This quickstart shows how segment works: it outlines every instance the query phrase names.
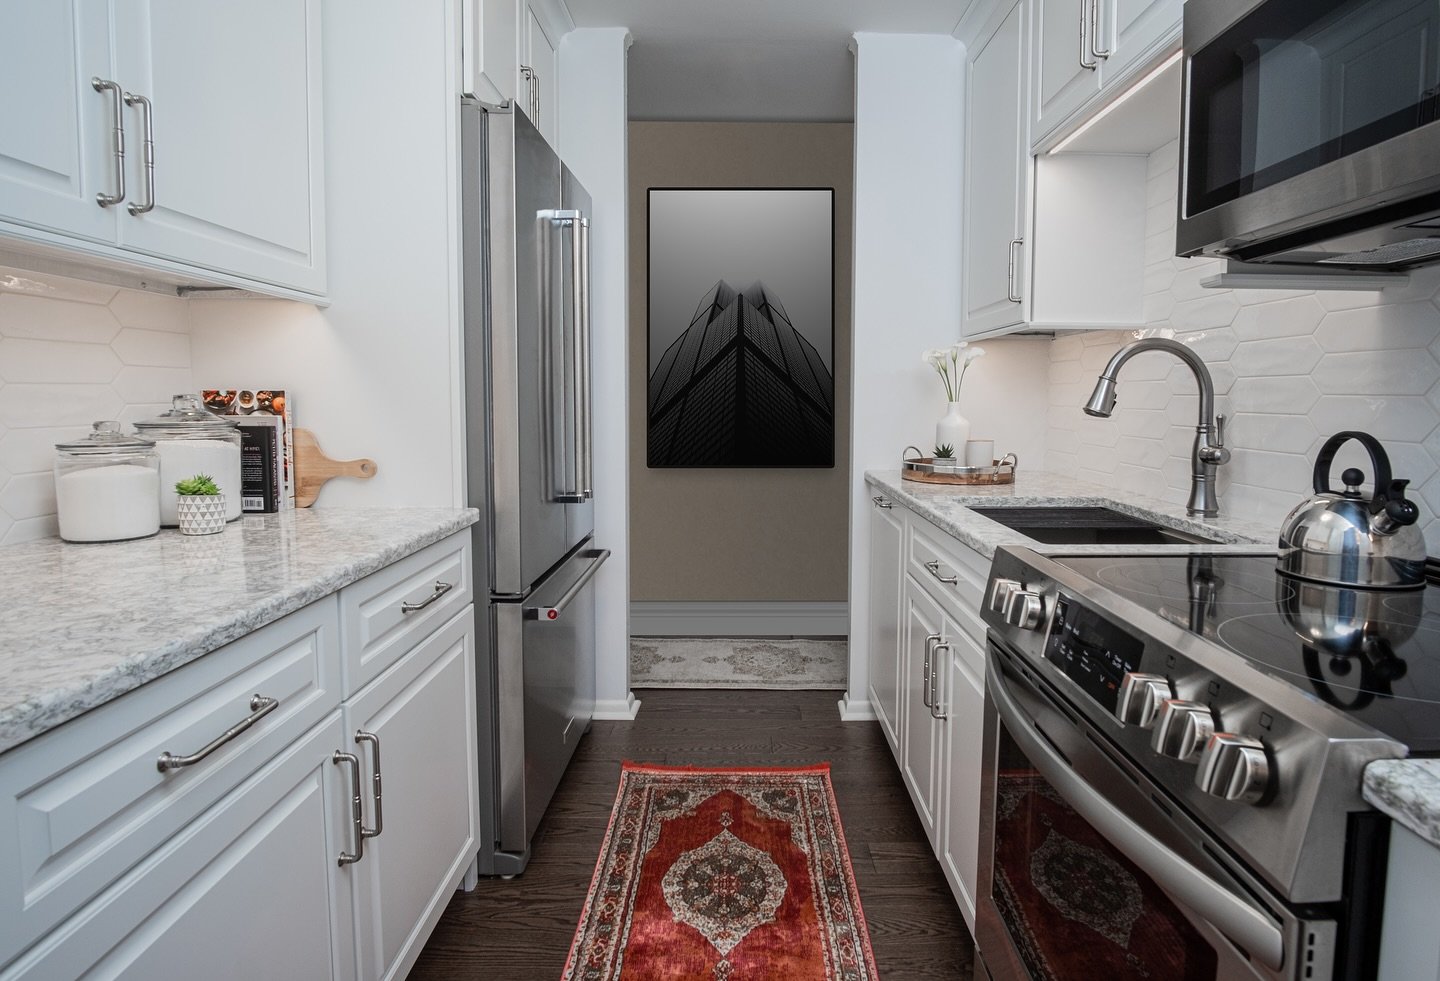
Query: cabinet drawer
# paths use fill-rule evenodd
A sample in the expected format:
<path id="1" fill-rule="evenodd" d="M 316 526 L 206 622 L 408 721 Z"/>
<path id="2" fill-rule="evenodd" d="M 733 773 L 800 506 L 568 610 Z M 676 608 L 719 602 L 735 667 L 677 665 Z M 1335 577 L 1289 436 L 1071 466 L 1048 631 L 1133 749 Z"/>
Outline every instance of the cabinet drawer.
<path id="1" fill-rule="evenodd" d="M 351 946 L 354 940 L 343 912 L 349 898 L 335 870 L 339 852 L 355 848 L 348 821 L 350 785 L 344 768 L 332 762 L 332 754 L 344 742 L 340 712 L 336 712 L 286 747 L 241 786 L 212 806 L 120 881 L 0 973 L 6 981 L 37 981 L 61 978 L 200 979 L 223 981 L 263 978 L 327 979 L 357 977 Z"/>
<path id="2" fill-rule="evenodd" d="M 357 692 L 430 633 L 473 601 L 473 578 L 471 538 L 468 529 L 444 539 L 345 588 L 340 593 L 344 683 L 346 697 Z"/>
<path id="3" fill-rule="evenodd" d="M 989 560 L 960 544 L 922 519 L 912 516 L 909 526 L 909 571 L 928 592 L 950 612 L 958 617 L 969 614 L 964 626 L 969 630 L 979 623 L 979 614 L 989 567 Z M 979 637 L 983 639 L 985 629 L 981 624 Z"/>
<path id="4" fill-rule="evenodd" d="M 306 607 L 0 756 L 0 965 L 8 961 L 164 843 L 340 704 L 338 604 L 333 596 Z M 277 706 L 195 764 L 161 771 L 157 765 L 162 754 L 192 755 L 253 714 L 252 696 L 277 699 Z"/>

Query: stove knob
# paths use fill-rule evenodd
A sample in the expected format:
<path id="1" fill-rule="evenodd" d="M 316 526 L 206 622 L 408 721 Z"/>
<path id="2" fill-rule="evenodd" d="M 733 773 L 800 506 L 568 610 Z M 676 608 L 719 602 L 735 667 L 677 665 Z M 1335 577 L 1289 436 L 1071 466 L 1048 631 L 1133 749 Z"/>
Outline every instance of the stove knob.
<path id="1" fill-rule="evenodd" d="M 1024 588 L 1023 583 L 1012 579 L 999 578 L 994 581 L 991 587 L 989 599 L 989 607 L 992 612 L 1003 614 L 1011 596 L 1016 592 Z"/>
<path id="2" fill-rule="evenodd" d="M 1037 630 L 1043 625 L 1044 613 L 1044 603 L 1041 594 L 1035 591 L 1021 589 L 1013 592 L 1005 607 L 1004 614 L 1006 622 L 1023 630 Z"/>
<path id="3" fill-rule="evenodd" d="M 1123 678 L 1114 712 L 1115 717 L 1124 724 L 1150 728 L 1154 725 L 1162 703 L 1175 696 L 1169 681 L 1165 676 L 1128 671 Z"/>
<path id="4" fill-rule="evenodd" d="M 1151 743 L 1153 749 L 1159 754 L 1184 762 L 1193 762 L 1199 756 L 1215 729 L 1215 723 L 1210 707 L 1202 703 L 1178 699 L 1167 699 L 1162 702 L 1156 721 Z"/>
<path id="5" fill-rule="evenodd" d="M 1271 784 L 1270 763 L 1262 741 L 1251 737 L 1228 733 L 1216 733 L 1208 741 L 1200 758 L 1195 780 L 1197 787 L 1209 794 L 1230 801 L 1256 802 L 1265 796 Z"/>

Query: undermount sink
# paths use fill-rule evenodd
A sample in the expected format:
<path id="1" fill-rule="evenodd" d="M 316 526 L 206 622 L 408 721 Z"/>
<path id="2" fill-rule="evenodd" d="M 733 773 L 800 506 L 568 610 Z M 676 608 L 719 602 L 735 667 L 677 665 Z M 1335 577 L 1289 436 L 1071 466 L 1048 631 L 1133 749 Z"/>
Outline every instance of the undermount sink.
<path id="1" fill-rule="evenodd" d="M 1170 528 L 1102 506 L 1050 507 L 977 507 L 970 510 L 1044 544 L 1077 545 L 1157 545 L 1222 544 L 1219 540 Z"/>

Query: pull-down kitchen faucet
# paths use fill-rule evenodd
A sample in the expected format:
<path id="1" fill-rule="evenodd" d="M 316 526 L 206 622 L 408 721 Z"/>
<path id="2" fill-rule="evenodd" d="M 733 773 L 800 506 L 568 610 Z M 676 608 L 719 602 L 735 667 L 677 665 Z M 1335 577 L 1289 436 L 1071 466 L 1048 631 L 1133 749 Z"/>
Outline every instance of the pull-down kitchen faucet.
<path id="1" fill-rule="evenodd" d="M 1186 512 L 1192 515 L 1215 516 L 1219 513 L 1215 485 L 1218 466 L 1229 462 L 1231 454 L 1224 446 L 1224 416 L 1214 418 L 1214 392 L 1213 381 L 1205 363 L 1186 345 L 1165 338 L 1147 338 L 1127 344 L 1113 356 L 1101 374 L 1083 410 L 1089 415 L 1109 418 L 1116 402 L 1116 375 L 1123 364 L 1135 355 L 1149 351 L 1168 351 L 1189 366 L 1196 379 L 1199 390 L 1199 416 L 1191 459 L 1191 486 Z"/>

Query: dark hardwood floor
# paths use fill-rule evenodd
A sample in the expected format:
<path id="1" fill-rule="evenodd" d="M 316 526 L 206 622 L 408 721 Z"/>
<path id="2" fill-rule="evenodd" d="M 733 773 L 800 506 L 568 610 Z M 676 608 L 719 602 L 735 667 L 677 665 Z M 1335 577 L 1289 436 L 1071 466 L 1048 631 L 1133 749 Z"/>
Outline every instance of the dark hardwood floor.
<path id="1" fill-rule="evenodd" d="M 411 980 L 522 981 L 560 978 L 614 800 L 622 760 L 705 766 L 736 765 L 791 765 L 828 761 L 880 975 L 886 981 L 971 978 L 973 942 L 929 846 L 877 723 L 841 723 L 837 715 L 837 692 L 648 690 L 637 693 L 644 705 L 634 723 L 596 722 L 582 743 L 535 837 L 533 858 L 526 872 L 513 880 L 482 879 L 476 891 L 455 895 L 411 973 Z"/>

